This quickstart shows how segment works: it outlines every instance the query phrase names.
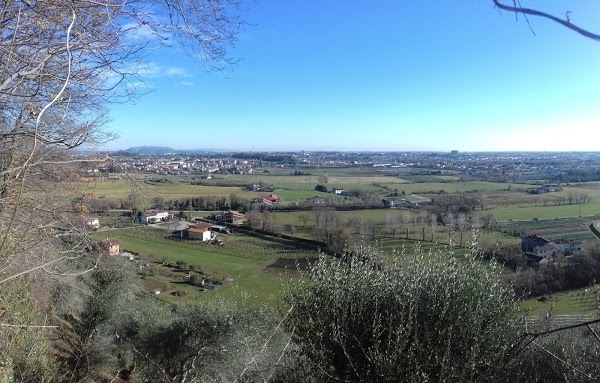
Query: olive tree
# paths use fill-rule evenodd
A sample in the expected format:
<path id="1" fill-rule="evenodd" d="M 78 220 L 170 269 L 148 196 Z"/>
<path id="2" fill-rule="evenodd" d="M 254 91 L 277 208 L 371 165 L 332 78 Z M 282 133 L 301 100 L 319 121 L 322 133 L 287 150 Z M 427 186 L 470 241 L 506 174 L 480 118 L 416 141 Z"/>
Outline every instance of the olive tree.
<path id="1" fill-rule="evenodd" d="M 462 258 L 443 253 L 433 254 L 418 250 L 413 254 L 382 255 L 370 248 L 361 248 L 353 254 L 337 258 L 322 257 L 305 278 L 291 288 L 284 299 L 284 308 L 290 312 L 285 321 L 286 329 L 294 334 L 293 340 L 299 354 L 304 356 L 317 381 L 369 382 L 374 381 L 451 382 L 499 381 L 506 371 L 505 366 L 513 359 L 518 341 L 518 313 L 511 291 L 500 284 L 498 268 L 484 263 L 473 254 Z"/>

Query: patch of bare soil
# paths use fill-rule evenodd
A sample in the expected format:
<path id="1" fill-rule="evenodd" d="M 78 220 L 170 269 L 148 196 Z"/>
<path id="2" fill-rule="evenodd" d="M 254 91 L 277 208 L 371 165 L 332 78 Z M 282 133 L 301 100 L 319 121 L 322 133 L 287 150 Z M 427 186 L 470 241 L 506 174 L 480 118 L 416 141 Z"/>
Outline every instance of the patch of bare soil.
<path id="1" fill-rule="evenodd" d="M 313 258 L 299 258 L 295 259 L 285 258 L 280 257 L 275 261 L 264 269 L 267 271 L 276 272 L 280 272 L 297 273 L 303 271 L 308 271 L 310 263 L 314 263 L 316 260 Z"/>
<path id="2" fill-rule="evenodd" d="M 158 290 L 159 291 L 163 291 L 167 290 L 169 284 L 153 280 L 149 280 L 147 279 L 142 282 L 142 287 L 144 291 L 152 293 L 153 292 Z"/>

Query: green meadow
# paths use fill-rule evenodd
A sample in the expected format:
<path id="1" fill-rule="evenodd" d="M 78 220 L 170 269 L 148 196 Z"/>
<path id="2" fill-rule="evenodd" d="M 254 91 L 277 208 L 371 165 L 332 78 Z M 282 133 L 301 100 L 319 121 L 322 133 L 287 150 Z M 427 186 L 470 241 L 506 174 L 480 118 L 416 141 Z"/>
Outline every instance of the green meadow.
<path id="1" fill-rule="evenodd" d="M 104 180 L 95 182 L 89 181 L 81 185 L 81 192 L 93 192 L 99 197 L 118 199 L 126 197 L 134 191 L 149 199 L 160 195 L 166 199 L 173 199 L 197 196 L 228 196 L 232 194 L 248 198 L 256 198 L 264 193 L 247 191 L 240 187 L 192 185 L 188 183 L 179 182 L 175 178 L 173 182 L 158 183 L 154 184 L 147 183 L 142 180 Z"/>
<path id="2" fill-rule="evenodd" d="M 546 300 L 542 301 L 539 297 L 520 301 L 520 307 L 525 311 L 528 316 L 535 316 L 544 315 L 547 313 L 552 313 L 556 315 L 588 314 L 599 315 L 600 301 L 600 285 L 596 285 L 586 288 L 550 294 L 545 296 Z"/>
<path id="3" fill-rule="evenodd" d="M 223 237 L 224 246 L 217 246 L 197 241 L 178 241 L 165 238 L 169 233 L 165 230 L 146 227 L 137 227 L 110 231 L 110 236 L 120 241 L 122 251 L 129 251 L 159 261 L 163 260 L 173 264 L 180 261 L 197 266 L 208 275 L 216 279 L 225 281 L 222 288 L 190 295 L 188 299 L 200 299 L 220 297 L 237 300 L 244 299 L 249 302 L 262 302 L 272 305 L 276 304 L 283 285 L 289 279 L 284 270 L 266 268 L 280 257 L 292 259 L 318 257 L 317 252 L 301 250 L 241 234 Z M 109 235 L 108 231 L 94 234 L 96 239 L 104 239 Z M 172 284 L 178 281 L 163 281 L 163 283 L 171 284 L 172 290 L 186 285 Z M 149 278 L 160 279 L 156 274 Z"/>
<path id="4" fill-rule="evenodd" d="M 466 182 L 429 182 L 421 183 L 399 184 L 392 184 L 386 185 L 387 187 L 402 190 L 407 194 L 429 193 L 430 192 L 437 193 L 441 191 L 452 194 L 474 192 L 497 192 L 513 190 L 516 192 L 524 191 L 527 187 L 533 187 L 533 185 L 500 183 L 483 181 L 470 181 Z"/>
<path id="5" fill-rule="evenodd" d="M 543 219 L 563 218 L 585 216 L 593 216 L 600 213 L 600 199 L 584 204 L 561 205 L 543 206 L 521 206 L 517 205 L 509 206 L 501 206 L 486 210 L 475 212 L 475 215 L 479 215 L 492 214 L 496 220 L 500 221 L 517 220 L 530 220 L 534 218 Z"/>

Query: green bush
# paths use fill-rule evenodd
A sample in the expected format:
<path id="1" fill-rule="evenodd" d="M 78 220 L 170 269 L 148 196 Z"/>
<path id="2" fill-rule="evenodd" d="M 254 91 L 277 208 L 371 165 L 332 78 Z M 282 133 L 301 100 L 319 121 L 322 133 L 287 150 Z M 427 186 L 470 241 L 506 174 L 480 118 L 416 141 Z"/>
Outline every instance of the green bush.
<path id="1" fill-rule="evenodd" d="M 35 326 L 42 326 L 47 324 L 44 317 L 37 308 L 28 283 L 14 280 L 0 284 L 0 382 L 10 382 L 49 381 L 56 367 L 56 362 L 52 354 L 52 348 L 47 336 L 51 329 Z"/>
<path id="2" fill-rule="evenodd" d="M 289 312 L 285 321 L 285 328 L 294 334 L 294 342 L 317 381 L 379 382 L 387 381 L 434 382 L 450 382 L 501 381 L 506 374 L 506 366 L 513 359 L 518 338 L 517 330 L 518 314 L 511 292 L 499 283 L 500 269 L 484 263 L 474 254 L 460 258 L 444 254 L 434 254 L 418 251 L 414 254 L 396 254 L 386 257 L 369 248 L 362 248 L 354 254 L 335 259 L 323 256 L 310 272 L 308 276 L 292 287 L 284 300 L 284 309 Z"/>
<path id="3" fill-rule="evenodd" d="M 115 344 L 122 355 L 122 368 L 129 368 L 134 381 L 200 382 L 264 381 L 268 375 L 274 375 L 287 337 L 282 331 L 278 330 L 276 316 L 272 310 L 261 306 L 249 308 L 241 308 L 224 301 L 214 301 L 208 304 L 178 305 L 170 307 L 150 305 L 146 302 L 130 309 L 126 310 L 127 314 L 111 331 L 118 336 Z"/>

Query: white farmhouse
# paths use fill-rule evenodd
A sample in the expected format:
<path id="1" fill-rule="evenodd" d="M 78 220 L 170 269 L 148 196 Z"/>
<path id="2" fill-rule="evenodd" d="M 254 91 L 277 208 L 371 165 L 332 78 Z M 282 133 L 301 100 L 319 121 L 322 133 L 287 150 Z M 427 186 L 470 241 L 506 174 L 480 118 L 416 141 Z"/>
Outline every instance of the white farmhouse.
<path id="1" fill-rule="evenodd" d="M 148 210 L 150 211 L 146 211 L 140 215 L 139 219 L 140 223 L 145 223 L 145 224 L 163 221 L 165 221 L 173 217 L 171 215 L 168 211 L 162 211 Z"/>

